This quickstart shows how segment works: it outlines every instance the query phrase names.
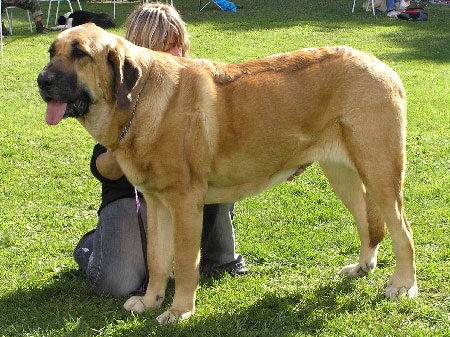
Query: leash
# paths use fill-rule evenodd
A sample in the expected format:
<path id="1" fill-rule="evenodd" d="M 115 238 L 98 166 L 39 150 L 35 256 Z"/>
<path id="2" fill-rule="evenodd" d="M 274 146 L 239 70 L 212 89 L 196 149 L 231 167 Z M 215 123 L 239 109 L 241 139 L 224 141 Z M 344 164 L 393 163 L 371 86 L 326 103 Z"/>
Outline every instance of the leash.
<path id="1" fill-rule="evenodd" d="M 149 274 L 147 260 L 147 241 L 144 223 L 142 217 L 141 208 L 137 190 L 135 187 L 134 189 L 136 204 L 136 209 L 138 220 L 140 234 L 142 251 L 144 260 L 145 268 L 145 277 L 143 285 L 141 286 L 139 290 L 143 289 L 142 290 L 142 292 L 145 293 L 149 280 Z"/>
<path id="2" fill-rule="evenodd" d="M 135 186 L 134 190 L 136 205 L 136 209 L 137 215 L 140 234 L 141 244 L 143 256 L 145 267 L 145 278 L 143 284 L 139 287 L 138 292 L 145 294 L 149 280 L 149 275 L 147 259 L 147 240 L 144 223 L 142 217 L 141 208 L 137 189 Z M 145 87 L 147 79 L 146 79 L 136 98 L 129 122 L 125 125 L 119 138 L 118 142 L 120 142 L 127 134 L 133 122 L 137 106 L 139 102 L 140 96 L 142 92 Z"/>

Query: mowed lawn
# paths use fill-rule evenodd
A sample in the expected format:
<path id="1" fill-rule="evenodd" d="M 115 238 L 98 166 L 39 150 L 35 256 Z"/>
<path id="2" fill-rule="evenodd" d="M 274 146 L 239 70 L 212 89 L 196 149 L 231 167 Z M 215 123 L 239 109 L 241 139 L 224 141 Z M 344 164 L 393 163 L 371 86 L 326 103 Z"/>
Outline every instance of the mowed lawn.
<path id="1" fill-rule="evenodd" d="M 244 255 L 251 273 L 247 276 L 234 278 L 229 275 L 213 277 L 202 276 L 197 295 L 197 312 L 192 319 L 175 325 L 160 327 L 154 319 L 169 306 L 174 294 L 174 283 L 169 283 L 166 300 L 158 311 L 135 315 L 121 309 L 126 298 L 99 297 L 93 294 L 72 258 L 72 251 L 82 234 L 96 226 L 101 185 L 90 175 L 89 161 L 94 141 L 75 120 L 66 120 L 56 127 L 46 126 L 44 119 L 46 106 L 38 94 L 36 77 L 48 61 L 48 49 L 57 32 L 43 36 L 28 32 L 25 12 L 16 8 L 14 14 L 14 35 L 4 40 L 0 73 L 0 336 L 323 336 L 449 336 L 450 278 L 450 178 L 450 5 L 427 5 L 429 20 L 425 22 L 409 22 L 388 18 L 381 12 L 375 16 L 362 10 L 360 0 L 352 15 L 352 0 L 296 0 L 288 1 L 254 0 L 235 0 L 245 7 L 236 13 L 222 12 L 212 3 L 199 13 L 196 0 L 173 0 L 187 23 L 192 45 L 191 56 L 227 62 L 239 62 L 307 47 L 334 45 L 346 45 L 371 52 L 397 71 L 404 83 L 408 98 L 407 152 L 408 162 L 405 190 L 406 213 L 414 232 L 419 298 L 392 303 L 384 297 L 384 285 L 396 265 L 389 234 L 381 243 L 378 266 L 374 273 L 362 279 L 349 279 L 336 275 L 342 266 L 358 261 L 359 239 L 351 216 L 333 192 L 316 163 L 293 182 L 286 182 L 262 194 L 236 203 L 235 223 L 238 252 Z M 126 17 L 139 2 L 117 3 L 116 28 L 110 31 L 124 36 Z M 113 15 L 113 3 L 82 2 L 83 9 Z M 48 1 L 42 4 L 46 18 Z M 61 12 L 67 12 L 67 4 L 61 4 Z"/>

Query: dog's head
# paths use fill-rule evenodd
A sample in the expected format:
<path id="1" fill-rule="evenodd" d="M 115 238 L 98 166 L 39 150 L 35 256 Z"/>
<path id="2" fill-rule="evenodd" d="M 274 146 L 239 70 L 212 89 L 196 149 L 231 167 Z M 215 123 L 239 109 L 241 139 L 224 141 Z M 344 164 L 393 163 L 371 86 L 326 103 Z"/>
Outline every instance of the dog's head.
<path id="1" fill-rule="evenodd" d="M 94 111 L 105 114 L 112 110 L 115 104 L 122 110 L 129 109 L 131 102 L 131 97 L 130 93 L 141 76 L 142 71 L 135 62 L 134 53 L 130 51 L 136 47 L 121 37 L 107 32 L 93 24 L 85 24 L 65 31 L 59 34 L 49 49 L 50 60 L 38 77 L 37 81 L 41 96 L 48 104 L 46 118 L 47 124 L 57 124 L 63 117 L 73 117 L 82 119 Z"/>
<path id="2" fill-rule="evenodd" d="M 69 15 L 73 13 L 72 12 L 68 12 L 63 15 L 58 17 L 57 21 L 58 25 L 66 25 Z"/>

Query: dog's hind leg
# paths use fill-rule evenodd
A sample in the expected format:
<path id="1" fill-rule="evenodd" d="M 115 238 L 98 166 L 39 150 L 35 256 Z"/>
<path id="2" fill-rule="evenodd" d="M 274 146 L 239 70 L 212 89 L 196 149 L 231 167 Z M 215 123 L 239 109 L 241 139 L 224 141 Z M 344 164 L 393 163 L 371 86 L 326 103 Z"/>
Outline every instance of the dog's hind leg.
<path id="1" fill-rule="evenodd" d="M 147 258 L 149 274 L 149 281 L 145 296 L 134 296 L 130 298 L 125 302 L 124 307 L 126 310 L 140 313 L 148 309 L 156 309 L 160 307 L 165 296 L 166 287 L 173 259 L 173 227 L 171 217 L 168 209 L 157 198 L 144 194 L 147 205 L 148 226 L 147 231 Z"/>
<path id="2" fill-rule="evenodd" d="M 346 148 L 370 198 L 387 226 L 391 236 L 396 262 L 395 270 L 386 286 L 386 295 L 394 300 L 400 295 L 406 294 L 410 297 L 417 296 L 415 257 L 412 231 L 405 217 L 402 192 L 404 183 L 406 155 L 406 129 L 406 121 L 399 105 L 387 103 L 374 113 L 365 113 L 365 124 L 348 122 L 342 125 L 342 131 L 343 139 L 346 139 Z"/>
<path id="3" fill-rule="evenodd" d="M 363 174 L 365 186 L 379 210 L 386 223 L 392 239 L 393 248 L 396 259 L 396 265 L 395 270 L 386 285 L 386 295 L 394 300 L 400 295 L 408 295 L 408 297 L 413 297 L 417 296 L 418 292 L 416 281 L 415 255 L 412 231 L 407 221 L 404 210 L 402 192 L 404 171 L 392 162 L 396 161 L 386 156 L 379 158 L 380 164 L 375 163 L 372 165 L 360 165 L 360 170 Z"/>
<path id="4" fill-rule="evenodd" d="M 364 276 L 371 271 L 375 269 L 377 262 L 378 244 L 385 235 L 385 225 L 377 209 L 368 195 L 356 169 L 353 168 L 343 163 L 329 162 L 319 162 L 321 168 L 334 190 L 354 217 L 361 243 L 361 251 L 358 263 L 345 266 L 339 273 L 355 277 L 359 277 Z"/>

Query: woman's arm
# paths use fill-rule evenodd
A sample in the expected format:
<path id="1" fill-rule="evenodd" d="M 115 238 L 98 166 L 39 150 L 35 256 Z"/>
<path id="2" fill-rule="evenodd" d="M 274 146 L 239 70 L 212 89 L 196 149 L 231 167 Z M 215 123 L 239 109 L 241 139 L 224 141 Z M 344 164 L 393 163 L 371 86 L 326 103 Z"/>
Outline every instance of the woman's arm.
<path id="1" fill-rule="evenodd" d="M 105 178 L 111 180 L 115 180 L 119 179 L 124 175 L 115 157 L 114 153 L 109 150 L 99 155 L 96 160 L 96 166 L 99 173 Z"/>

